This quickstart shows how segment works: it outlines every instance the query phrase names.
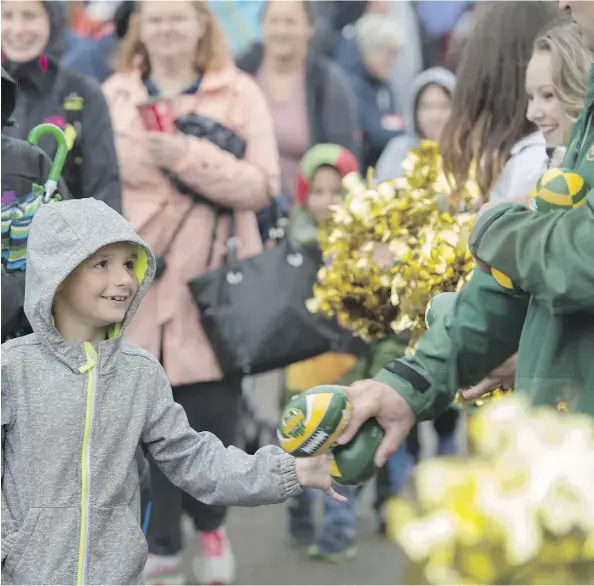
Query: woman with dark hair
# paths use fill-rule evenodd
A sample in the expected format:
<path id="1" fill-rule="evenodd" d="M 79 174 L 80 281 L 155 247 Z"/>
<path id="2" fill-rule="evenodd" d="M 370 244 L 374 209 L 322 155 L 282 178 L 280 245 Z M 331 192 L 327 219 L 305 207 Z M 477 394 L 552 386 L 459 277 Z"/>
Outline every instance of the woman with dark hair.
<path id="1" fill-rule="evenodd" d="M 306 0 L 289 0 L 281 2 L 267 2 L 262 13 L 262 32 L 263 42 L 256 44 L 238 60 L 238 67 L 253 75 L 267 98 L 273 119 L 279 151 L 283 184 L 292 200 L 301 158 L 311 146 L 321 143 L 338 144 L 358 155 L 360 134 L 357 119 L 356 99 L 345 75 L 339 67 L 311 48 L 311 42 L 314 36 L 315 9 L 313 3 Z"/>
<path id="2" fill-rule="evenodd" d="M 554 3 L 543 1 L 497 2 L 492 1 L 476 7 L 476 24 L 464 50 L 457 73 L 452 112 L 442 134 L 440 148 L 445 168 L 454 186 L 454 204 L 474 167 L 483 202 L 528 196 L 546 165 L 546 143 L 543 135 L 526 117 L 528 102 L 525 86 L 526 69 L 531 57 L 534 42 L 540 33 L 558 18 L 559 14 Z"/>
<path id="3" fill-rule="evenodd" d="M 49 122 L 63 128 L 70 149 L 61 175 L 74 198 L 93 197 L 104 201 L 117 211 L 121 211 L 121 188 L 111 123 L 104 97 L 98 84 L 89 78 L 64 68 L 59 62 L 66 49 L 66 3 L 57 1 L 6 1 L 1 4 L 2 48 L 3 66 L 19 86 L 13 115 L 16 124 L 4 131 L 6 135 L 25 140 L 31 129 L 40 123 Z M 39 145 L 52 159 L 55 155 L 58 146 L 50 136 L 41 138 Z"/>

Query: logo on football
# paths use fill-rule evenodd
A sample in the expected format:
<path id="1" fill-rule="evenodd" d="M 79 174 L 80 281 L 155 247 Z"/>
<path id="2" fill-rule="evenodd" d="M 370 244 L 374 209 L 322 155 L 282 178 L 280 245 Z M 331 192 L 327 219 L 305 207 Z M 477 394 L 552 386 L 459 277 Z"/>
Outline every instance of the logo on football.
<path id="1" fill-rule="evenodd" d="M 344 430 L 350 419 L 351 406 L 345 393 L 338 388 L 326 385 L 314 388 L 295 396 L 287 406 L 283 413 L 277 435 L 280 445 L 284 451 L 297 457 L 309 457 L 322 454 L 333 445 Z"/>

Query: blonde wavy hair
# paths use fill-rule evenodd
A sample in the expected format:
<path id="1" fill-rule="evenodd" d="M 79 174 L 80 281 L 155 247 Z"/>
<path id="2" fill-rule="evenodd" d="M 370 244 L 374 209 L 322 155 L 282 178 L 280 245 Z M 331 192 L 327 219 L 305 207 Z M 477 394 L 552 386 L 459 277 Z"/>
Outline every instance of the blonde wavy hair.
<path id="1" fill-rule="evenodd" d="M 230 59 L 226 42 L 222 29 L 205 1 L 197 0 L 190 2 L 205 25 L 205 31 L 196 48 L 194 64 L 197 71 L 210 71 L 222 69 L 228 63 Z M 141 11 L 143 2 L 138 2 L 136 12 L 131 15 L 128 31 L 121 42 L 114 66 L 116 72 L 128 72 L 135 69 L 140 69 L 142 76 L 150 74 L 150 60 L 146 48 L 141 40 L 139 11 Z"/>
<path id="2" fill-rule="evenodd" d="M 573 124 L 583 109 L 588 85 L 589 70 L 594 60 L 594 56 L 587 48 L 581 36 L 581 31 L 575 23 L 570 22 L 554 26 L 536 39 L 534 46 L 534 52 L 546 52 L 550 54 L 552 63 L 552 78 L 554 94 L 564 107 L 570 120 Z"/>

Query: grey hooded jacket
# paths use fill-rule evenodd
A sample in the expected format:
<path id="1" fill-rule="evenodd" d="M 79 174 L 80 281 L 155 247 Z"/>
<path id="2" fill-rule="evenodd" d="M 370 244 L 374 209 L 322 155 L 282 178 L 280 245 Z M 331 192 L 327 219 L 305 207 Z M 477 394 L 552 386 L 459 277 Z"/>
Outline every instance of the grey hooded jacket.
<path id="1" fill-rule="evenodd" d="M 500 201 L 506 198 L 521 196 L 530 193 L 539 177 L 546 169 L 547 165 L 546 142 L 542 133 L 538 131 L 520 139 L 511 149 L 510 156 L 500 176 L 489 194 L 489 201 Z M 407 119 L 406 125 L 408 134 L 395 138 L 390 141 L 379 159 L 375 172 L 375 180 L 379 182 L 396 178 L 402 176 L 402 165 L 410 149 L 417 147 L 421 141 L 416 122 L 416 111 L 420 93 L 429 84 L 438 84 L 449 93 L 453 93 L 455 81 L 454 74 L 438 66 L 427 70 L 418 75 L 413 85 L 412 91 L 413 97 L 413 106 Z"/>
<path id="2" fill-rule="evenodd" d="M 409 151 L 418 146 L 421 140 L 416 119 L 416 112 L 421 92 L 429 85 L 435 84 L 443 88 L 449 95 L 453 94 L 455 83 L 455 76 L 449 71 L 440 67 L 434 67 L 424 71 L 415 78 L 411 90 L 410 108 L 405 121 L 406 134 L 392 139 L 381 154 L 375 170 L 375 179 L 379 182 L 393 179 L 402 176 L 402 165 Z"/>
<path id="3" fill-rule="evenodd" d="M 197 433 L 190 428 L 184 410 L 173 401 L 170 385 L 158 361 L 146 351 L 122 341 L 122 334 L 150 285 L 155 272 L 155 257 L 122 217 L 105 204 L 92 198 L 47 204 L 35 215 L 29 235 L 25 311 L 35 333 L 2 344 L 2 583 L 19 584 L 115 584 L 138 583 L 148 550 L 140 524 L 138 467 L 134 458 L 136 447 L 142 442 L 165 475 L 176 485 L 203 503 L 251 506 L 281 502 L 301 491 L 293 458 L 276 447 L 264 447 L 252 457 L 233 447 L 226 448 L 212 433 Z M 102 246 L 125 240 L 139 245 L 139 290 L 116 334 L 96 346 L 68 343 L 53 325 L 51 313 L 55 291 L 73 269 Z"/>

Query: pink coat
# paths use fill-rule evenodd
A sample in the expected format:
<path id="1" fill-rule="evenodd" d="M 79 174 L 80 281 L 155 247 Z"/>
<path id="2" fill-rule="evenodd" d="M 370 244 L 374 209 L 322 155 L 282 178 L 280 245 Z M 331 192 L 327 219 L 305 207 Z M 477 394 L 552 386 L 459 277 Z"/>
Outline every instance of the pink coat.
<path id="1" fill-rule="evenodd" d="M 114 74 L 105 82 L 103 89 L 111 112 L 123 188 L 123 212 L 133 227 L 158 255 L 165 249 L 174 232 L 179 231 L 166 259 L 167 270 L 161 279 L 153 284 L 126 332 L 127 340 L 144 348 L 157 357 L 163 356 L 164 367 L 173 386 L 220 379 L 222 375 L 216 359 L 200 324 L 199 313 L 190 295 L 187 282 L 221 264 L 231 221 L 220 220 L 210 267 L 206 266 L 214 219 L 212 207 L 192 203 L 189 197 L 178 192 L 157 167 L 148 150 L 141 120 L 135 107 L 149 98 L 139 73 Z M 179 96 L 173 103 L 175 115 L 194 112 L 210 117 L 232 128 L 248 142 L 245 159 L 239 160 L 205 140 L 190 138 L 188 152 L 175 171 L 181 180 L 212 201 L 226 204 L 234 209 L 233 218 L 239 256 L 243 258 L 259 253 L 262 249 L 255 212 L 267 205 L 278 191 L 280 180 L 278 152 L 272 121 L 264 96 L 252 78 L 231 65 L 218 72 L 205 74 L 197 94 Z M 178 231 L 181 218 L 190 213 L 182 229 Z"/>

